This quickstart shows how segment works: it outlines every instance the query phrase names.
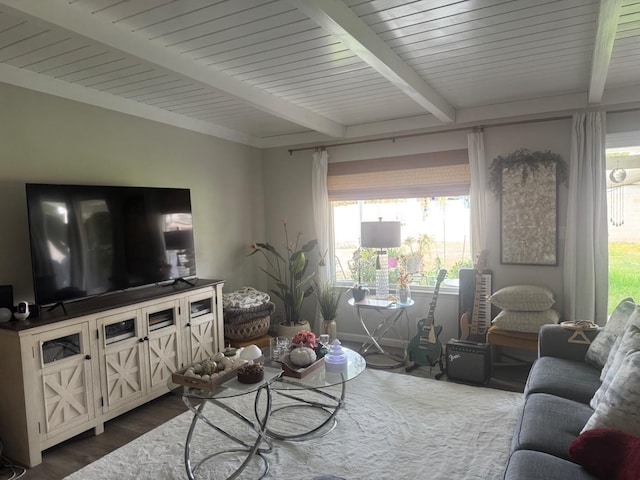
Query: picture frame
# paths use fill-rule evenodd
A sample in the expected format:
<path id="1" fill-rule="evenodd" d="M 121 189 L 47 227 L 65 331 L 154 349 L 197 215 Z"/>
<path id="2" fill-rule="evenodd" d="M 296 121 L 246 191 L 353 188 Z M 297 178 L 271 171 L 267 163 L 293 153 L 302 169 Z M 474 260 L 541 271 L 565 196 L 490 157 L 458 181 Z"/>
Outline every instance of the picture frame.
<path id="1" fill-rule="evenodd" d="M 553 266 L 558 265 L 557 245 L 558 241 L 557 199 L 558 193 L 557 164 L 553 162 L 538 164 L 535 169 L 522 164 L 502 165 L 501 172 L 501 263 L 517 265 L 538 265 Z"/>

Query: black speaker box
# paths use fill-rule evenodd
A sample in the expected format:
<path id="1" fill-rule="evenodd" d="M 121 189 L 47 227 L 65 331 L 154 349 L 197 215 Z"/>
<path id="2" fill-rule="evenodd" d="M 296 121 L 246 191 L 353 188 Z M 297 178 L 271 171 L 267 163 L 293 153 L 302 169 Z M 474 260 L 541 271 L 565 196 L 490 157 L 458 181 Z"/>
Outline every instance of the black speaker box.
<path id="1" fill-rule="evenodd" d="M 7 308 L 13 311 L 14 304 L 13 297 L 13 285 L 0 285 L 0 308 L 2 307 Z"/>
<path id="2" fill-rule="evenodd" d="M 446 373 L 449 378 L 466 382 L 478 384 L 485 384 L 489 382 L 491 375 L 491 350 L 489 345 L 485 343 L 474 342 L 451 339 L 446 346 Z"/>

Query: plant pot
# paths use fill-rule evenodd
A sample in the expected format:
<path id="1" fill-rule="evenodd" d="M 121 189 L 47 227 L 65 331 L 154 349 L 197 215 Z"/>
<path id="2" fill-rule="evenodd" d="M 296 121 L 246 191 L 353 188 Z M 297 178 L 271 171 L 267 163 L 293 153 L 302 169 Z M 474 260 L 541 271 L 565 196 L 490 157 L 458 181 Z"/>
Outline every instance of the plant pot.
<path id="1" fill-rule="evenodd" d="M 353 297 L 356 302 L 363 300 L 368 293 L 369 293 L 369 289 L 365 287 L 361 287 L 360 286 L 352 288 L 352 293 Z"/>
<path id="2" fill-rule="evenodd" d="M 336 339 L 337 337 L 337 325 L 335 320 L 323 320 L 322 327 L 322 333 L 330 335 L 329 336 L 329 340 L 332 341 Z"/>
<path id="3" fill-rule="evenodd" d="M 278 325 L 277 334 L 279 336 L 283 336 L 290 339 L 300 330 L 310 330 L 310 325 L 308 321 L 304 321 L 301 323 L 293 325 L 289 325 L 285 323 L 281 323 Z"/>

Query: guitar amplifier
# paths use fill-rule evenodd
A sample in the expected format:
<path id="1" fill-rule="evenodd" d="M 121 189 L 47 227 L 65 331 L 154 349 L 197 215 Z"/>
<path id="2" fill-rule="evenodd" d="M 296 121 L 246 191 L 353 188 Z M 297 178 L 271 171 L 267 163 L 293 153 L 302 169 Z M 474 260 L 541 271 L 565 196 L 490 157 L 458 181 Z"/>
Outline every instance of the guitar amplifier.
<path id="1" fill-rule="evenodd" d="M 491 351 L 490 344 L 452 339 L 446 344 L 446 373 L 448 377 L 454 380 L 479 384 L 485 384 L 489 382 L 491 375 Z"/>

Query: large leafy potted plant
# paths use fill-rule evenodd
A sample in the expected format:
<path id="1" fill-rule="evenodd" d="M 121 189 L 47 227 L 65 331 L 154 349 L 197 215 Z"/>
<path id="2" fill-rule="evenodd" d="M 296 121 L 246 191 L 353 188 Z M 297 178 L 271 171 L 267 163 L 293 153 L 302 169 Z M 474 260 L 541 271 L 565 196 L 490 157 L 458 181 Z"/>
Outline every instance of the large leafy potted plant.
<path id="1" fill-rule="evenodd" d="M 283 254 L 270 243 L 257 243 L 252 246 L 253 250 L 250 255 L 261 253 L 266 260 L 267 268 L 261 268 L 276 284 L 277 288 L 269 291 L 282 301 L 284 313 L 284 320 L 281 324 L 288 333 L 284 333 L 280 328 L 279 333 L 290 338 L 289 331 L 293 331 L 293 335 L 299 330 L 309 330 L 309 323 L 301 318 L 301 311 L 304 299 L 314 292 L 312 280 L 314 273 L 307 273 L 309 261 L 308 254 L 317 246 L 317 240 L 312 240 L 300 246 L 301 233 L 296 234 L 295 241 L 290 241 L 286 219 L 282 219 L 285 241 Z"/>

